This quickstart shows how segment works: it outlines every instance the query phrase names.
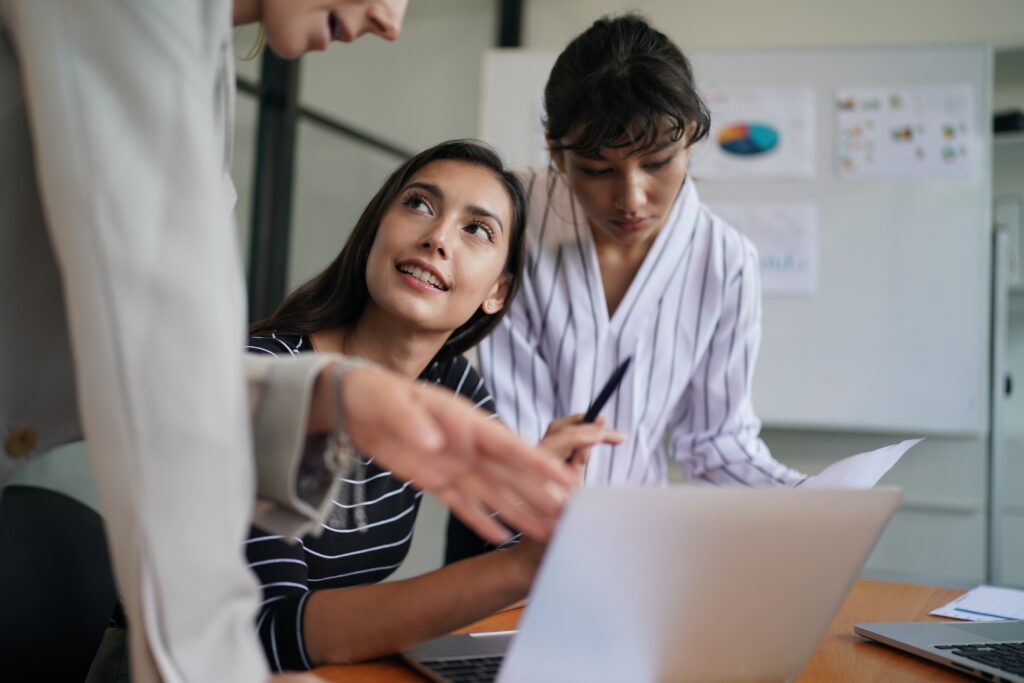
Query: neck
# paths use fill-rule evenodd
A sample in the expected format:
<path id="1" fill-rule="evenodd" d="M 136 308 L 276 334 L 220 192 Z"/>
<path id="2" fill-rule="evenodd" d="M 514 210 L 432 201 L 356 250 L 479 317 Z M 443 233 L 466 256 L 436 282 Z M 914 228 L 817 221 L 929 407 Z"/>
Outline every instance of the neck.
<path id="1" fill-rule="evenodd" d="M 635 244 L 623 244 L 614 240 L 601 230 L 590 225 L 590 229 L 594 240 L 595 248 L 599 255 L 613 258 L 617 261 L 633 263 L 643 261 L 650 250 L 659 233 L 654 233 L 645 241 Z"/>
<path id="2" fill-rule="evenodd" d="M 315 350 L 322 351 L 338 352 L 367 359 L 406 377 L 415 378 L 419 376 L 442 347 L 450 332 L 436 332 L 410 329 L 408 325 L 373 311 L 368 307 L 353 328 L 334 328 L 313 333 L 312 337 Z"/>
<path id="3" fill-rule="evenodd" d="M 233 25 L 238 26 L 257 22 L 262 20 L 262 5 L 261 0 L 233 0 Z"/>

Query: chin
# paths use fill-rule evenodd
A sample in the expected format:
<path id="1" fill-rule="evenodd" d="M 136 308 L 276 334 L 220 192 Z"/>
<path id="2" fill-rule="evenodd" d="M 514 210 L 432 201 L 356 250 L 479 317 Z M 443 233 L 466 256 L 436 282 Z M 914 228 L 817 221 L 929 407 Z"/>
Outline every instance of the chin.
<path id="1" fill-rule="evenodd" d="M 300 57 L 311 49 L 312 47 L 295 39 L 271 39 L 269 35 L 267 38 L 267 45 L 275 55 L 284 60 L 292 60 Z"/>

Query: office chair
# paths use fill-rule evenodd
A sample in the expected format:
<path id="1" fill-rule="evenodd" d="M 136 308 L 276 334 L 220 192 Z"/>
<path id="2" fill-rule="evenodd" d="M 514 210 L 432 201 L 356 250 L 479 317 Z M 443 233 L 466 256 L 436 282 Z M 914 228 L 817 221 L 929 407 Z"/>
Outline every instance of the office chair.
<path id="1" fill-rule="evenodd" d="M 14 682 L 79 682 L 84 680 L 116 604 L 116 591 L 101 517 L 89 507 L 63 494 L 32 486 L 9 486 L 0 495 L 0 678 Z"/>

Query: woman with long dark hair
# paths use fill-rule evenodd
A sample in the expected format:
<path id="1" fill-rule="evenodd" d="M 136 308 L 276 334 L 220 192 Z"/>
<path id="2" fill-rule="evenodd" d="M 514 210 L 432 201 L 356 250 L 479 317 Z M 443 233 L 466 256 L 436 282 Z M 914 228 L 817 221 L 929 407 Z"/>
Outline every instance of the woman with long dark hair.
<path id="1" fill-rule="evenodd" d="M 340 254 L 326 269 L 288 297 L 273 317 L 254 326 L 249 347 L 255 353 L 282 355 L 329 350 L 369 360 L 405 376 L 445 387 L 485 410 L 494 411 L 486 386 L 461 353 L 476 344 L 497 324 L 520 285 L 526 204 L 522 186 L 490 149 L 469 141 L 452 141 L 431 148 L 398 167 L 367 206 Z M 246 547 L 250 563 L 264 586 L 264 600 L 257 626 L 273 669 L 304 669 L 321 664 L 356 661 L 392 653 L 476 620 L 525 596 L 542 553 L 542 546 L 525 540 L 507 550 L 467 560 L 416 578 L 375 586 L 400 564 L 408 549 L 421 494 L 412 482 L 399 480 L 372 461 L 360 460 L 355 472 L 346 476 L 332 514 L 318 536 L 293 541 L 254 529 Z M 582 468 L 590 444 L 619 441 L 625 436 L 596 424 L 578 424 L 579 415 L 555 421 L 541 445 L 562 456 L 575 449 L 574 461 Z"/>

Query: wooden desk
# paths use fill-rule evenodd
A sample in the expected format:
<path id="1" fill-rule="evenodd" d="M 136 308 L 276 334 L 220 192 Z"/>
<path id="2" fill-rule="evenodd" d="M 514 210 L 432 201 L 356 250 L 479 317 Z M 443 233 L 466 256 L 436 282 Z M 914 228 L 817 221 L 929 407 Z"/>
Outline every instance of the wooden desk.
<path id="1" fill-rule="evenodd" d="M 913 681 L 962 681 L 970 679 L 949 669 L 862 639 L 853 633 L 853 624 L 864 622 L 941 620 L 927 615 L 929 611 L 962 594 L 963 590 L 868 580 L 859 580 L 849 594 L 797 683 L 821 683 L 864 682 L 907 683 Z M 315 672 L 328 681 L 343 683 L 419 683 L 425 680 L 394 657 L 359 665 L 319 667 Z M 505 630 L 514 628 L 522 610 L 514 610 L 493 615 L 458 632 Z"/>

